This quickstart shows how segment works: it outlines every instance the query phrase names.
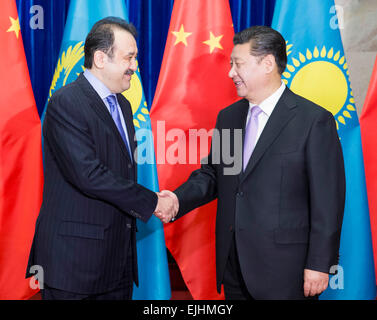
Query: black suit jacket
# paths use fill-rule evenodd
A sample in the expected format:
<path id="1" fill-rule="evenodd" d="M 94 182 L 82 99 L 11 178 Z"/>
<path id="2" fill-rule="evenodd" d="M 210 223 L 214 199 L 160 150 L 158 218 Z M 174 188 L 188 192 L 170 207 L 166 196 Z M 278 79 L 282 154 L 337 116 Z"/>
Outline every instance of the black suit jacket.
<path id="1" fill-rule="evenodd" d="M 271 115 L 259 139 L 245 171 L 237 175 L 224 175 L 224 168 L 228 167 L 221 158 L 217 165 L 213 160 L 214 149 L 208 159 L 208 163 L 192 173 L 188 181 L 175 191 L 180 203 L 178 218 L 195 208 L 218 197 L 216 225 L 216 248 L 217 286 L 219 291 L 221 285 L 232 239 L 235 237 L 242 274 L 250 294 L 257 299 L 303 299 L 303 272 L 305 268 L 328 273 L 331 266 L 337 264 L 345 197 L 345 178 L 342 152 L 334 119 L 331 113 L 294 93 L 286 88 Z M 219 113 L 216 126 L 218 130 L 229 129 L 231 133 L 230 151 L 235 151 L 233 140 L 235 129 L 244 131 L 249 105 L 248 101 L 243 99 L 226 108 Z M 220 135 L 222 140 L 219 145 L 221 156 L 224 136 Z"/>
<path id="2" fill-rule="evenodd" d="M 136 240 L 136 218 L 146 221 L 150 218 L 157 204 L 157 197 L 155 193 L 136 183 L 136 162 L 131 160 L 125 145 L 111 116 L 102 100 L 83 75 L 81 74 L 76 81 L 60 89 L 52 96 L 48 105 L 43 126 L 44 148 L 44 182 L 43 201 L 36 224 L 35 234 L 29 259 L 28 272 L 32 265 L 42 265 L 44 272 L 44 281 L 51 287 L 72 292 L 89 294 L 103 292 L 112 289 L 127 275 L 137 283 Z M 129 102 L 119 93 L 117 96 L 127 127 L 132 152 L 135 152 L 134 130 L 132 112 Z M 127 270 L 134 274 L 126 275 Z"/>

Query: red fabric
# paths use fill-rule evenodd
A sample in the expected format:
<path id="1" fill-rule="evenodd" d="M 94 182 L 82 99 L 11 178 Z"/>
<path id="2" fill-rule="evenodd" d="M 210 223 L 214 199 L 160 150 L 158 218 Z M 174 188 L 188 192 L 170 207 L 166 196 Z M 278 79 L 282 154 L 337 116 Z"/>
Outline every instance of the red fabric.
<path id="1" fill-rule="evenodd" d="M 376 58 L 374 68 L 371 78 L 368 90 L 360 118 L 360 125 L 362 141 L 363 153 L 366 178 L 366 182 L 368 199 L 371 225 L 372 237 L 374 254 L 375 268 L 377 275 L 377 56 Z"/>
<path id="2" fill-rule="evenodd" d="M 187 179 L 192 171 L 200 167 L 200 152 L 196 158 L 196 164 L 190 164 L 189 129 L 210 129 L 214 128 L 218 112 L 238 99 L 234 85 L 228 75 L 230 68 L 230 54 L 233 46 L 232 42 L 234 33 L 228 0 L 206 0 L 196 1 L 175 0 L 161 70 L 154 100 L 151 110 L 152 127 L 155 138 L 160 189 L 174 190 Z M 223 299 L 223 294 L 219 295 L 216 290 L 215 235 L 216 201 L 200 208 L 171 224 L 165 226 L 165 234 L 166 244 L 179 266 L 184 280 L 194 299 Z M 183 130 L 185 136 L 171 141 L 157 129 L 157 121 L 165 121 L 165 132 L 175 128 Z M 170 164 L 174 147 L 183 146 L 184 153 L 179 154 L 186 164 Z M 177 42 L 178 38 L 177 34 L 180 30 L 191 35 L 185 37 L 185 41 Z M 209 149 L 200 144 L 201 157 L 208 155 Z M 210 47 L 210 37 L 219 39 L 219 45 Z M 195 146 L 191 145 L 191 151 L 196 150 Z M 160 164 L 164 159 L 166 164 Z"/>
<path id="3" fill-rule="evenodd" d="M 0 56 L 0 299 L 27 299 L 38 291 L 29 289 L 29 280 L 25 278 L 27 262 L 34 232 L 35 223 L 41 203 L 43 178 L 42 167 L 41 134 L 41 127 L 29 77 L 24 51 L 21 33 L 17 31 L 17 23 L 18 15 L 15 0 L 2 0 L 0 16 L 0 41 L 1 45 Z M 14 19 L 13 23 L 10 17 Z"/>

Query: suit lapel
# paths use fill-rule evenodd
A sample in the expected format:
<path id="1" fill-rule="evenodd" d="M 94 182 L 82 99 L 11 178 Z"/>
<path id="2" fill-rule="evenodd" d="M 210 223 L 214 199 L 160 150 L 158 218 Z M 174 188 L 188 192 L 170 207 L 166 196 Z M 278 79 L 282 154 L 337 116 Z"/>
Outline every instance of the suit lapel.
<path id="1" fill-rule="evenodd" d="M 241 157 L 243 157 L 243 147 L 244 143 L 245 131 L 247 117 L 249 110 L 249 104 L 248 100 L 244 99 L 240 101 L 240 109 L 238 113 L 237 111 L 237 116 L 235 119 L 235 124 L 234 128 L 237 129 L 241 129 L 242 131 L 242 150 Z M 237 175 L 239 182 L 242 174 L 242 166 L 243 164 L 241 160 L 241 174 Z M 233 144 L 233 140 L 231 138 L 231 141 Z M 235 150 L 234 147 L 233 145 L 233 150 Z"/>
<path id="2" fill-rule="evenodd" d="M 234 130 L 238 129 L 242 130 L 242 138 L 241 145 L 243 146 L 244 137 L 245 133 L 245 129 L 247 116 L 249 109 L 249 103 L 247 99 L 243 99 L 236 102 L 235 108 L 230 117 L 226 117 L 224 124 L 220 129 L 230 129 L 235 135 Z M 230 135 L 230 152 L 234 154 L 236 149 L 234 145 L 235 141 L 235 136 Z M 237 179 L 239 179 L 241 175 L 236 175 Z M 241 155 L 242 157 L 242 152 Z"/>
<path id="3" fill-rule="evenodd" d="M 243 131 L 243 139 L 245 134 L 244 130 L 246 125 L 246 122 L 247 116 L 249 109 L 249 102 L 245 99 L 243 99 L 239 101 L 239 110 L 238 110 L 236 115 L 233 119 L 234 123 L 232 127 L 236 129 L 242 129 Z"/>
<path id="4" fill-rule="evenodd" d="M 265 127 L 259 139 L 251 156 L 245 171 L 240 174 L 240 180 L 241 182 L 251 173 L 266 151 L 273 142 L 279 135 L 281 131 L 296 114 L 295 110 L 296 104 L 293 94 L 288 88 L 286 88 L 278 102 L 269 118 Z"/>
<path id="5" fill-rule="evenodd" d="M 90 84 L 82 73 L 81 73 L 76 81 L 84 93 L 88 98 L 93 109 L 108 127 L 113 131 L 122 151 L 125 155 L 131 162 L 130 156 L 125 145 L 121 136 L 110 114 L 101 98 Z M 127 122 L 127 128 L 129 127 Z"/>

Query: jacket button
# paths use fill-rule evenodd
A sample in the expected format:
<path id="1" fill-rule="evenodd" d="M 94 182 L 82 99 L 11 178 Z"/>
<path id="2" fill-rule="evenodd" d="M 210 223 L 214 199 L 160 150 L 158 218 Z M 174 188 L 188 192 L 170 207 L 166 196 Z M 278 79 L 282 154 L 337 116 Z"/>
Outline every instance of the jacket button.
<path id="1" fill-rule="evenodd" d="M 128 166 L 129 170 L 130 169 L 132 168 L 132 164 L 129 163 Z"/>
<path id="2" fill-rule="evenodd" d="M 131 224 L 128 223 L 126 224 L 127 228 L 131 229 Z"/>

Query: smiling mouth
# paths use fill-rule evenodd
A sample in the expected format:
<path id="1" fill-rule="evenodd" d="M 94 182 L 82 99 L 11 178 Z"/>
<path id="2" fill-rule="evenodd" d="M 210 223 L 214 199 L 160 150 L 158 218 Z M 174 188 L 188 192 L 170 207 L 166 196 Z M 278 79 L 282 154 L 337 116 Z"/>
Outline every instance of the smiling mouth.
<path id="1" fill-rule="evenodd" d="M 234 81 L 234 83 L 236 87 L 237 88 L 241 86 L 242 85 L 242 81 Z"/>

